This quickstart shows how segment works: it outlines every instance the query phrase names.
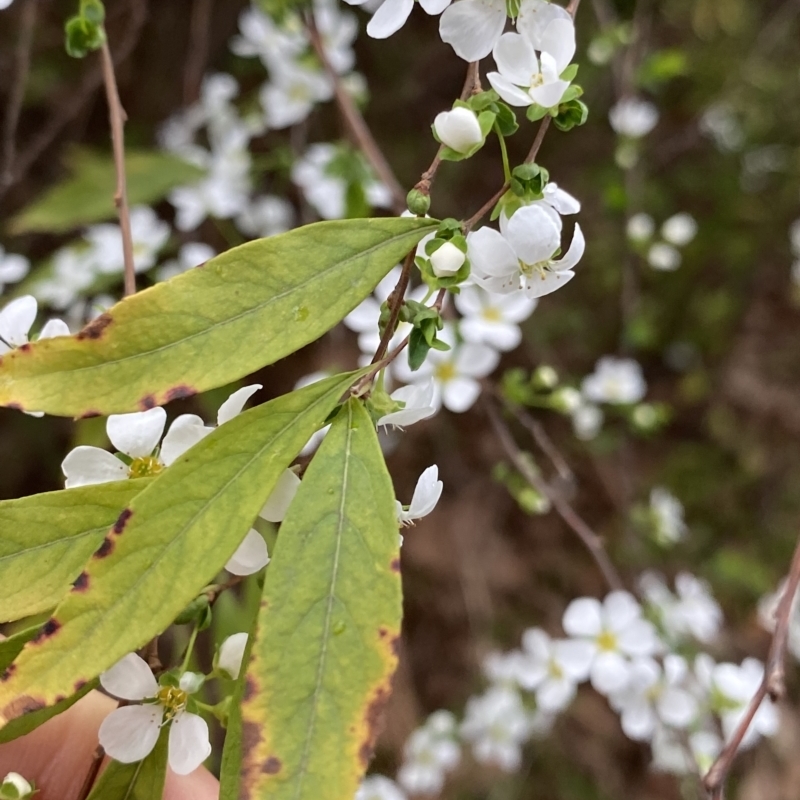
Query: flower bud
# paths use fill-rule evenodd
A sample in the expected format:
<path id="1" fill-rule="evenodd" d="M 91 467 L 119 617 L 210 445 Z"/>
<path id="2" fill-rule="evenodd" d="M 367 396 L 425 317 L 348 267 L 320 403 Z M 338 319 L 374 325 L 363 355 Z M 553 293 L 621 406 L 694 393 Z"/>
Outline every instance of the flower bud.
<path id="1" fill-rule="evenodd" d="M 408 192 L 406 200 L 408 209 L 416 216 L 424 216 L 429 210 L 431 201 L 429 196 L 417 189 L 413 189 Z"/>
<path id="2" fill-rule="evenodd" d="M 466 259 L 466 254 L 463 252 L 451 242 L 446 242 L 430 255 L 430 259 L 432 270 L 437 277 L 449 277 L 455 275 L 463 265 Z"/>
<path id="3" fill-rule="evenodd" d="M 30 796 L 33 791 L 31 784 L 23 777 L 19 774 L 15 772 L 10 772 L 5 777 L 0 785 L 0 800 L 21 800 Z"/>
<path id="4" fill-rule="evenodd" d="M 230 636 L 223 642 L 219 649 L 217 661 L 217 667 L 233 679 L 238 678 L 241 668 L 243 658 L 248 636 L 247 632 L 242 632 Z"/>
<path id="5" fill-rule="evenodd" d="M 470 109 L 462 107 L 457 107 L 449 111 L 439 113 L 436 117 L 433 125 L 435 133 L 442 143 L 459 153 L 466 153 L 478 144 L 482 143 L 484 138 L 476 114 Z"/>
<path id="6" fill-rule="evenodd" d="M 583 400 L 580 392 L 572 387 L 563 387 L 554 392 L 551 397 L 552 407 L 557 411 L 568 414 L 573 414 L 582 404 Z"/>
<path id="7" fill-rule="evenodd" d="M 559 379 L 558 375 L 555 369 L 548 365 L 540 365 L 534 372 L 532 376 L 532 385 L 538 390 L 552 390 L 558 385 Z"/>

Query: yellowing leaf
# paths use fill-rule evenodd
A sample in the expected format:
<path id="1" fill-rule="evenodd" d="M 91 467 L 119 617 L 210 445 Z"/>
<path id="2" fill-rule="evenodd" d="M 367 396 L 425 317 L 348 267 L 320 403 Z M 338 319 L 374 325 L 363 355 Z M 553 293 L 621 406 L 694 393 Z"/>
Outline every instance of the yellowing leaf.
<path id="1" fill-rule="evenodd" d="M 247 670 L 240 687 L 241 707 L 232 713 L 223 765 L 221 800 L 295 800 L 309 798 L 351 800 L 371 756 L 395 667 L 401 615 L 398 533 L 393 489 L 371 420 L 360 402 L 353 399 L 340 411 L 305 476 L 279 534 L 252 640 Z"/>
<path id="2" fill-rule="evenodd" d="M 66 416 L 119 413 L 147 408 L 232 382 L 305 346 L 330 329 L 372 291 L 379 281 L 437 222 L 429 219 L 391 218 L 322 222 L 237 247 L 192 270 L 121 301 L 75 336 L 43 340 L 12 351 L 0 358 L 0 404 Z"/>

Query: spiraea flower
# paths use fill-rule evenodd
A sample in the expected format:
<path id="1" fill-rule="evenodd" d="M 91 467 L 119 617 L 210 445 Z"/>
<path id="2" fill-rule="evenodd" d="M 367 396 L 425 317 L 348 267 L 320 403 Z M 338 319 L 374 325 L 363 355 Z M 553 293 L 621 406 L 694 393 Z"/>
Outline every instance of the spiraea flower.
<path id="1" fill-rule="evenodd" d="M 32 296 L 25 295 L 10 302 L 0 310 L 0 355 L 26 344 L 29 340 L 30 330 L 36 319 L 38 307 L 36 299 Z M 52 319 L 47 322 L 38 336 L 38 340 L 67 335 L 70 333 L 68 326 L 61 319 Z"/>
<path id="2" fill-rule="evenodd" d="M 404 748 L 404 761 L 398 772 L 398 781 L 402 787 L 412 795 L 423 794 L 436 794 L 440 792 L 444 784 L 447 772 L 453 769 L 460 761 L 460 747 L 455 740 L 456 724 L 453 715 L 445 711 L 434 712 L 423 726 L 412 733 Z"/>
<path id="3" fill-rule="evenodd" d="M 650 102 L 634 97 L 629 97 L 618 101 L 609 112 L 609 121 L 616 134 L 632 139 L 642 138 L 652 131 L 658 121 L 659 116 L 657 108 Z"/>
<path id="4" fill-rule="evenodd" d="M 644 396 L 647 388 L 640 365 L 632 359 L 617 358 L 612 356 L 608 356 L 600 358 L 593 373 L 585 378 L 582 384 L 582 392 L 587 399 L 596 403 L 621 404 L 632 404 L 640 401 Z"/>
<path id="5" fill-rule="evenodd" d="M 407 800 L 406 795 L 394 781 L 381 775 L 369 775 L 364 779 L 356 792 L 354 800 Z"/>
<path id="6" fill-rule="evenodd" d="M 492 294 L 477 285 L 465 285 L 455 297 L 455 306 L 463 316 L 459 326 L 460 333 L 467 342 L 487 345 L 500 351 L 510 351 L 517 347 L 523 338 L 519 325 L 531 315 L 538 301 L 520 293 L 504 295 Z"/>
<path id="7" fill-rule="evenodd" d="M 393 401 L 404 404 L 402 408 L 385 415 L 378 420 L 378 426 L 384 426 L 391 425 L 402 428 L 432 416 L 437 412 L 434 404 L 435 388 L 433 380 L 429 379 L 421 382 L 403 386 L 395 390 L 390 396 Z"/>
<path id="8" fill-rule="evenodd" d="M 231 679 L 238 678 L 241 668 L 248 637 L 247 632 L 240 632 L 227 637 L 222 643 L 219 648 L 216 661 L 216 666 L 227 677 Z"/>
<path id="9" fill-rule="evenodd" d="M 466 153 L 479 144 L 483 142 L 484 138 L 475 112 L 468 108 L 462 107 L 456 107 L 451 110 L 439 113 L 434 120 L 433 127 L 437 137 L 446 146 L 459 153 Z"/>
<path id="10" fill-rule="evenodd" d="M 443 488 L 443 483 L 438 477 L 438 465 L 432 465 L 422 472 L 418 480 L 413 494 L 411 504 L 405 508 L 400 502 L 396 500 L 397 517 L 400 525 L 409 525 L 431 513 L 439 501 Z"/>
<path id="11" fill-rule="evenodd" d="M 198 676 L 191 672 L 182 675 L 178 686 L 159 685 L 146 662 L 132 652 L 100 676 L 101 685 L 109 694 L 123 700 L 140 702 L 115 709 L 101 724 L 98 735 L 100 743 L 108 755 L 122 763 L 135 763 L 146 757 L 155 748 L 162 726 L 169 725 L 168 758 L 169 766 L 176 774 L 185 775 L 194 771 L 211 753 L 208 726 L 203 718 L 187 709 L 190 694 L 198 688 Z"/>
<path id="12" fill-rule="evenodd" d="M 576 224 L 572 241 L 565 255 L 560 259 L 556 258 L 561 246 L 562 221 L 560 216 L 547 201 L 538 201 L 517 210 L 508 220 L 501 215 L 499 232 L 486 226 L 468 235 L 468 254 L 472 267 L 472 280 L 491 292 L 510 294 L 521 290 L 528 298 L 537 298 L 548 294 L 564 286 L 575 274 L 573 270 L 584 254 L 585 242 L 580 226 Z"/>
<path id="13" fill-rule="evenodd" d="M 382 39 L 390 36 L 402 28 L 414 8 L 414 0 L 383 0 L 373 15 L 367 26 L 367 34 L 374 38 Z M 451 0 L 419 0 L 419 4 L 428 15 L 439 15 L 450 4 Z M 368 0 L 345 0 L 352 5 L 363 5 Z"/>

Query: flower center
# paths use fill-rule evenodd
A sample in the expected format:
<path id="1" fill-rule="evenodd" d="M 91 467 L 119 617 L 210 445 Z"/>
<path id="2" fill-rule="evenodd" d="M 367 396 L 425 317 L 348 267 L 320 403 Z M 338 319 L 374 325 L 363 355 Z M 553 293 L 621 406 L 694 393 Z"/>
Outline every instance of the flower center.
<path id="1" fill-rule="evenodd" d="M 539 277 L 544 280 L 549 267 L 550 262 L 546 260 L 531 264 L 527 264 L 520 260 L 519 263 L 521 274 L 527 278 L 531 278 L 538 273 Z"/>
<path id="2" fill-rule="evenodd" d="M 544 84 L 544 78 L 541 72 L 537 72 L 532 74 L 530 81 L 530 89 L 536 88 Z"/>
<path id="3" fill-rule="evenodd" d="M 458 375 L 454 366 L 451 362 L 444 362 L 436 366 L 435 372 L 435 376 L 440 382 L 445 383 L 453 379 Z"/>
<path id="4" fill-rule="evenodd" d="M 597 638 L 596 642 L 600 650 L 605 651 L 617 651 L 617 638 L 611 631 L 603 631 Z"/>
<path id="5" fill-rule="evenodd" d="M 165 721 L 169 721 L 175 717 L 177 713 L 185 708 L 188 696 L 187 692 L 177 687 L 165 686 L 160 688 L 156 695 L 157 700 L 165 709 Z"/>
<path id="6" fill-rule="evenodd" d="M 550 660 L 548 667 L 548 676 L 556 680 L 561 680 L 564 676 L 563 670 L 558 663 L 554 660 Z"/>
<path id="7" fill-rule="evenodd" d="M 490 322 L 502 322 L 502 315 L 499 309 L 495 307 L 488 307 L 484 309 L 482 315 L 484 319 Z"/>
<path id="8" fill-rule="evenodd" d="M 164 468 L 162 463 L 154 456 L 143 456 L 134 458 L 129 468 L 129 478 L 137 478 L 154 476 L 160 473 Z"/>

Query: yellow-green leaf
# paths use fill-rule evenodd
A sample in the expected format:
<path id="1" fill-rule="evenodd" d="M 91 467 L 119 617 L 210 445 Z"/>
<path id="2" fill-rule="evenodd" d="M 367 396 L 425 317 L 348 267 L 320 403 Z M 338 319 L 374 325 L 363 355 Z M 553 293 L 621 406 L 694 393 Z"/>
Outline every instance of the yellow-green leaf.
<path id="1" fill-rule="evenodd" d="M 117 217 L 117 211 L 113 201 L 116 183 L 114 163 L 111 155 L 80 148 L 76 148 L 67 154 L 67 167 L 71 175 L 63 182 L 50 189 L 13 219 L 9 227 L 12 234 L 36 232 L 62 233 L 83 225 Z M 189 184 L 201 178 L 204 170 L 166 152 L 127 149 L 125 156 L 128 200 L 130 205 L 151 204 L 161 199 L 175 186 Z"/>
<path id="2" fill-rule="evenodd" d="M 60 601 L 128 502 L 150 483 L 150 479 L 137 479 L 40 494 L 19 499 L 0 502 L 0 616 L 0 622 L 18 619 L 50 609 Z"/>
<path id="3" fill-rule="evenodd" d="M 118 413 L 147 408 L 232 382 L 303 347 L 329 330 L 372 291 L 381 278 L 428 232 L 436 228 L 436 221 L 411 217 L 321 222 L 237 247 L 192 270 L 121 301 L 74 336 L 43 340 L 12 351 L 0 358 L 0 405 L 69 416 Z"/>
<path id="4" fill-rule="evenodd" d="M 34 640 L 25 646 L 0 687 L 0 725 L 31 709 L 52 704 L 164 630 L 222 568 L 242 540 L 282 472 L 328 415 L 351 383 L 362 372 L 330 378 L 246 411 L 212 432 L 158 476 L 124 509 L 70 592 Z"/>
<path id="5" fill-rule="evenodd" d="M 352 800 L 372 753 L 395 666 L 401 616 L 398 532 L 393 489 L 371 420 L 359 400 L 350 400 L 337 417 L 307 472 L 280 532 L 266 583 L 241 690 L 241 708 L 232 714 L 221 795 L 224 800 L 295 800 L 309 798 Z"/>

